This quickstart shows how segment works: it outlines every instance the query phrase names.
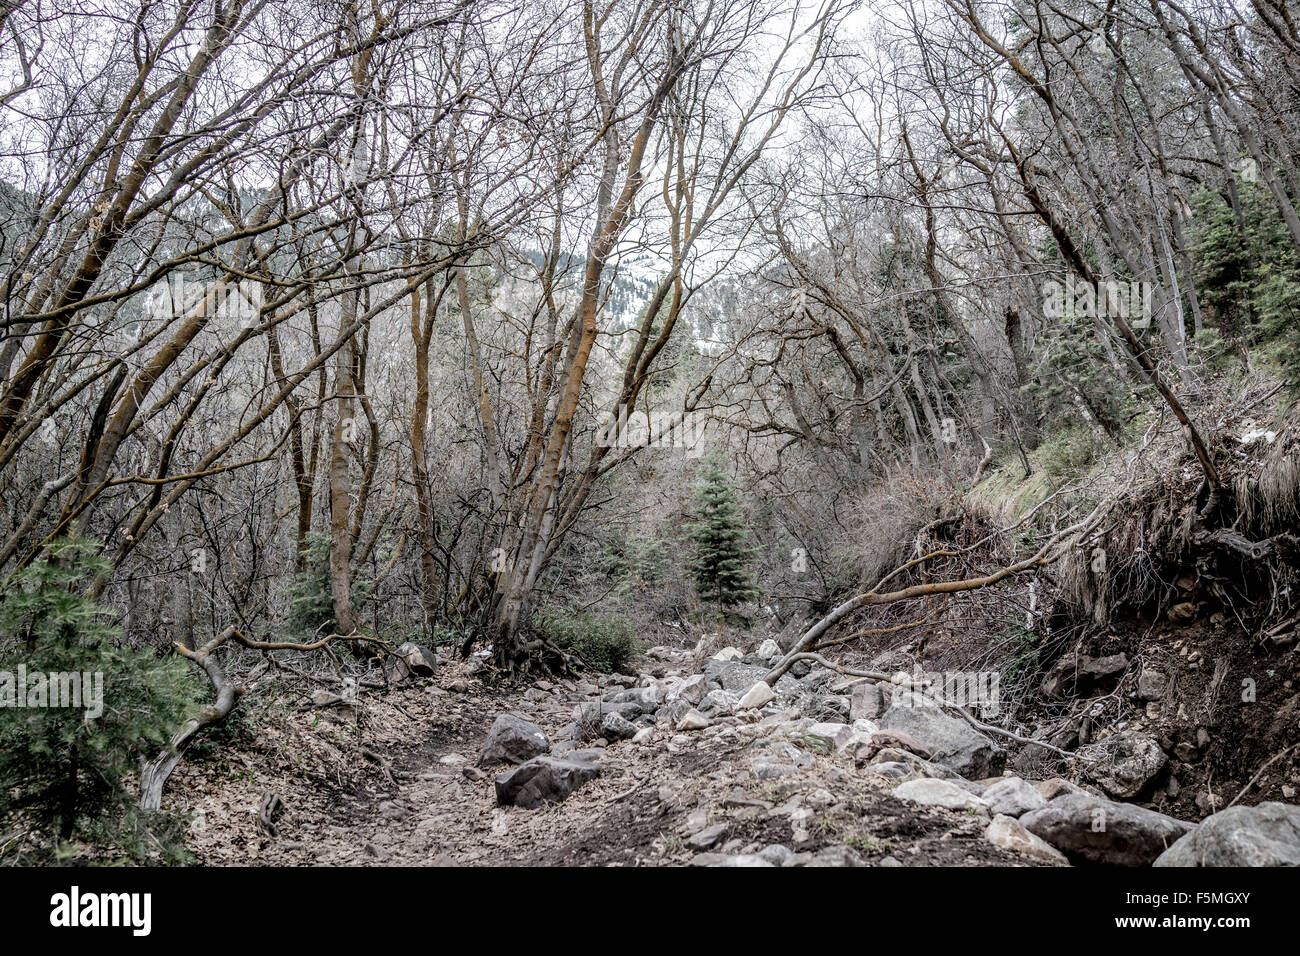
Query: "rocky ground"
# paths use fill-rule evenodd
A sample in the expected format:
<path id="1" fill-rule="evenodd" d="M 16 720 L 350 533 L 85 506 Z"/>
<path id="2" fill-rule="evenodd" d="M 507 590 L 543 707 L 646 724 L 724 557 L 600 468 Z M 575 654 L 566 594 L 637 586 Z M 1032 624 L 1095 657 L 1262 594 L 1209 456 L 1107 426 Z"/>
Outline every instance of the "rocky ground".
<path id="1" fill-rule="evenodd" d="M 362 691 L 352 703 L 318 691 L 309 699 L 267 702 L 182 763 L 170 786 L 167 804 L 192 816 L 188 845 L 198 864 L 289 865 L 1021 865 L 1300 862 L 1300 808 L 1277 803 L 1229 809 L 1198 825 L 1111 798 L 1163 769 L 1145 739 L 1114 738 L 1104 761 L 1076 779 L 1031 780 L 1005 773 L 1008 755 L 999 744 L 912 693 L 886 691 L 821 668 L 796 670 L 771 688 L 759 682 L 775 649 L 766 645 L 747 655 L 731 647 L 709 657 L 681 649 L 651 648 L 637 676 L 613 675 L 513 686 L 494 680 L 480 661 L 441 663 L 433 675 L 412 674 L 387 693 Z"/>

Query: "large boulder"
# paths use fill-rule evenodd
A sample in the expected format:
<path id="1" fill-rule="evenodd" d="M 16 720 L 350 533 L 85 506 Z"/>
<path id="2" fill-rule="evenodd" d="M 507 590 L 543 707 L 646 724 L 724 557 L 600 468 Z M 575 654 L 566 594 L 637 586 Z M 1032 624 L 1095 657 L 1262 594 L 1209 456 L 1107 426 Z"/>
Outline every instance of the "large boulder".
<path id="1" fill-rule="evenodd" d="M 1017 818 L 1025 814 L 1046 806 L 1047 800 L 1035 787 L 1019 777 L 1007 777 L 989 786 L 980 796 L 989 804 L 993 813 Z"/>
<path id="2" fill-rule="evenodd" d="M 497 776 L 495 782 L 497 801 L 502 805 L 512 805 L 527 809 L 533 809 L 547 803 L 559 803 L 580 786 L 599 775 L 599 767 L 592 763 L 546 756 L 540 756 Z"/>
<path id="3" fill-rule="evenodd" d="M 412 676 L 425 677 L 433 676 L 437 666 L 436 654 L 431 649 L 414 642 L 405 642 L 397 648 L 396 654 L 403 662 Z"/>
<path id="4" fill-rule="evenodd" d="M 1077 752 L 1084 761 L 1084 774 L 1108 794 L 1117 798 L 1130 799 L 1138 796 L 1146 790 L 1167 764 L 1168 759 L 1157 740 L 1149 735 L 1131 731 L 1124 731 L 1083 747 Z"/>
<path id="5" fill-rule="evenodd" d="M 539 727 L 514 714 L 502 714 L 496 718 L 489 731 L 480 755 L 479 764 L 487 764 L 504 762 L 520 764 L 548 751 L 551 744 Z"/>
<path id="6" fill-rule="evenodd" d="M 1005 765 L 1005 751 L 961 719 L 948 716 L 935 704 L 917 694 L 907 692 L 896 694 L 890 707 L 879 719 L 881 730 L 900 730 L 909 734 L 930 750 L 932 760 L 968 778 L 975 779 L 999 775 Z"/>
<path id="7" fill-rule="evenodd" d="M 1256 866 L 1300 866 L 1300 807 L 1276 802 L 1268 802 L 1252 807 L 1231 807 L 1204 819 L 1196 830 L 1165 851 L 1153 864 L 1159 867 Z"/>
<path id="8" fill-rule="evenodd" d="M 1148 866 L 1168 848 L 1194 828 L 1193 824 L 1133 805 L 1118 803 L 1087 795 L 1067 794 L 1055 798 L 1045 807 L 1026 814 L 1019 819 L 1026 829 L 1063 852 L 1074 862 L 1130 866 Z"/>
<path id="9" fill-rule="evenodd" d="M 850 717 L 855 720 L 860 719 L 877 720 L 888 708 L 890 701 L 889 694 L 881 684 L 872 682 L 864 682 L 853 686 L 850 697 Z"/>

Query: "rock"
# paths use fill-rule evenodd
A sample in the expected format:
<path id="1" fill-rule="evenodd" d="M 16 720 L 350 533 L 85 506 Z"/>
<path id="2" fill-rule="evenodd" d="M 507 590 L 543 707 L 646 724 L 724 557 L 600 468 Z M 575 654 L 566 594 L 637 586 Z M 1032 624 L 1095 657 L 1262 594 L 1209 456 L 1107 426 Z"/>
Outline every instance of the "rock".
<path id="1" fill-rule="evenodd" d="M 1066 794 L 1053 799 L 1047 806 L 1024 815 L 1020 821 L 1026 829 L 1063 852 L 1074 862 L 1132 866 L 1148 866 L 1169 847 L 1194 828 L 1193 824 L 1129 804 L 1117 803 L 1084 794 Z"/>
<path id="2" fill-rule="evenodd" d="M 638 702 L 616 702 L 586 701 L 576 706 L 572 713 L 573 722 L 582 727 L 585 735 L 598 731 L 606 713 L 615 713 L 631 721 L 642 715 L 642 705 Z"/>
<path id="3" fill-rule="evenodd" d="M 656 713 L 656 723 L 674 727 L 689 712 L 693 709 L 691 704 L 683 699 L 677 699 L 662 707 Z"/>
<path id="4" fill-rule="evenodd" d="M 1144 667 L 1139 674 L 1137 690 L 1138 697 L 1144 701 L 1154 701 L 1162 699 L 1165 695 L 1168 685 L 1167 676 L 1162 672 L 1150 667 Z"/>
<path id="5" fill-rule="evenodd" d="M 698 705 L 698 711 L 710 716 L 724 716 L 734 713 L 739 702 L 739 695 L 727 691 L 714 689 Z"/>
<path id="6" fill-rule="evenodd" d="M 761 643 L 756 652 L 758 657 L 765 662 L 770 664 L 773 663 L 782 656 L 782 651 L 780 646 L 775 640 L 768 638 Z"/>
<path id="7" fill-rule="evenodd" d="M 679 731 L 692 731 L 706 729 L 710 724 L 709 719 L 697 710 L 691 709 L 677 722 L 676 729 Z"/>
<path id="8" fill-rule="evenodd" d="M 725 836 L 728 829 L 727 824 L 721 823 L 705 828 L 686 839 L 685 844 L 689 848 L 701 851 L 709 849 L 719 843 Z"/>
<path id="9" fill-rule="evenodd" d="M 608 713 L 603 717 L 600 730 L 601 736 L 610 741 L 622 740 L 631 738 L 637 735 L 637 727 L 618 713 Z"/>
<path id="10" fill-rule="evenodd" d="M 645 727 L 638 730 L 632 738 L 633 743 L 640 744 L 647 743 L 653 738 L 655 731 L 654 727 Z"/>
<path id="11" fill-rule="evenodd" d="M 766 847 L 759 852 L 758 856 L 766 860 L 774 866 L 782 866 L 794 856 L 793 851 L 781 844 L 773 844 Z"/>
<path id="12" fill-rule="evenodd" d="M 397 655 L 402 658 L 411 674 L 420 677 L 426 677 L 433 676 L 436 670 L 437 660 L 435 653 L 430 649 L 414 642 L 405 642 L 397 648 Z"/>
<path id="13" fill-rule="evenodd" d="M 989 804 L 992 813 L 1015 818 L 1046 806 L 1047 802 L 1043 795 L 1030 784 L 1019 777 L 1007 777 L 989 786 L 980 796 Z"/>
<path id="14" fill-rule="evenodd" d="M 850 715 L 853 720 L 863 719 L 876 720 L 886 711 L 889 705 L 889 696 L 881 685 L 877 683 L 861 683 L 853 686 L 850 697 Z"/>
<path id="15" fill-rule="evenodd" d="M 741 651 L 733 646 L 729 646 L 720 650 L 712 656 L 711 660 L 725 662 L 738 661 L 742 659 L 744 655 Z"/>
<path id="16" fill-rule="evenodd" d="M 775 699 L 775 695 L 770 686 L 763 681 L 758 681 L 741 697 L 737 705 L 737 709 L 757 709 L 761 708 Z"/>
<path id="17" fill-rule="evenodd" d="M 382 667 L 385 680 L 392 684 L 402 683 L 413 676 L 409 667 L 403 658 L 395 654 L 391 654 L 384 659 Z"/>
<path id="18" fill-rule="evenodd" d="M 932 760 L 968 778 L 978 778 L 998 775 L 1004 767 L 1006 755 L 1002 749 L 961 719 L 947 716 L 938 707 L 909 692 L 895 695 L 893 703 L 879 721 L 882 730 L 904 730 L 931 751 Z"/>
<path id="19" fill-rule="evenodd" d="M 864 768 L 864 772 L 888 779 L 908 779 L 916 776 L 919 772 L 913 765 L 902 762 L 882 762 L 868 765 Z"/>
<path id="20" fill-rule="evenodd" d="M 963 779 L 958 773 L 943 765 L 925 760 L 909 752 L 892 748 L 887 748 L 879 752 L 875 759 L 876 764 L 895 762 L 902 763 L 910 768 L 915 775 L 938 779 L 947 779 L 957 781 Z"/>
<path id="21" fill-rule="evenodd" d="M 1167 616 L 1169 621 L 1178 625 L 1185 625 L 1189 624 L 1195 620 L 1197 612 L 1197 606 L 1192 602 L 1182 602 L 1171 607 L 1168 612 Z"/>
<path id="22" fill-rule="evenodd" d="M 745 693 L 754 683 L 763 679 L 767 673 L 766 667 L 750 665 L 739 662 L 731 662 L 718 665 L 711 662 L 704 672 L 710 679 L 720 683 L 723 690 L 738 695 Z"/>
<path id="23" fill-rule="evenodd" d="M 922 779 L 904 782 L 893 789 L 894 795 L 902 799 L 919 804 L 963 810 L 988 810 L 988 804 L 982 799 L 949 781 L 934 779 Z"/>
<path id="24" fill-rule="evenodd" d="M 634 705 L 640 714 L 653 714 L 662 702 L 661 692 L 659 688 L 652 686 L 619 690 L 608 695 L 607 700 L 608 704 L 619 705 Z M 628 709 L 624 707 L 617 712 L 626 718 L 634 716 L 628 713 Z"/>
<path id="25" fill-rule="evenodd" d="M 803 737 L 811 749 L 826 753 L 840 752 L 858 739 L 851 727 L 844 723 L 822 722 L 809 726 L 803 733 Z"/>
<path id="26" fill-rule="evenodd" d="M 708 693 L 708 681 L 704 674 L 696 674 L 683 681 L 676 691 L 676 696 L 678 700 L 686 701 L 690 706 L 697 706 Z"/>
<path id="27" fill-rule="evenodd" d="M 1177 842 L 1157 858 L 1153 865 L 1159 867 L 1286 866 L 1300 866 L 1300 807 L 1276 802 L 1266 802 L 1253 807 L 1231 807 L 1208 817 L 1190 834 Z"/>
<path id="28" fill-rule="evenodd" d="M 581 785 L 599 775 L 599 767 L 592 763 L 546 756 L 538 756 L 515 768 L 497 776 L 495 782 L 497 801 L 502 805 L 512 805 L 527 809 L 533 809 L 547 803 L 561 802 Z"/>
<path id="29" fill-rule="evenodd" d="M 1090 657 L 1080 657 L 1078 671 L 1079 675 L 1093 682 L 1098 682 L 1121 674 L 1127 669 L 1129 662 L 1127 655 L 1123 653 L 1094 658 Z"/>
<path id="30" fill-rule="evenodd" d="M 837 845 L 826 847 L 811 856 L 804 865 L 810 867 L 860 867 L 864 865 L 861 857 L 847 846 Z"/>
<path id="31" fill-rule="evenodd" d="M 502 714 L 496 718 L 489 731 L 479 758 L 479 765 L 502 762 L 521 764 L 548 751 L 550 745 L 549 740 L 539 727 L 514 714 Z"/>
<path id="32" fill-rule="evenodd" d="M 847 723 L 850 718 L 851 708 L 849 698 L 837 695 L 812 695 L 805 704 L 804 712 L 808 715 L 823 721 Z"/>
<path id="33" fill-rule="evenodd" d="M 1069 862 L 1065 855 L 1042 839 L 1027 830 L 1019 821 L 1008 815 L 998 814 L 992 820 L 985 832 L 986 839 L 993 845 L 1022 855 L 1032 860 L 1052 865 L 1068 866 Z"/>
<path id="34" fill-rule="evenodd" d="M 1076 653 L 1070 652 L 1059 657 L 1048 671 L 1040 685 L 1040 692 L 1048 697 L 1059 697 L 1068 689 L 1074 685 L 1079 661 Z"/>
<path id="35" fill-rule="evenodd" d="M 1111 796 L 1128 799 L 1140 795 L 1168 763 L 1168 759 L 1156 738 L 1134 731 L 1124 731 L 1079 749 L 1079 755 L 1085 758 L 1084 774 Z"/>
<path id="36" fill-rule="evenodd" d="M 1075 794 L 1088 795 L 1084 789 L 1069 781 L 1059 777 L 1055 777 L 1044 781 L 1037 781 L 1031 785 L 1049 802 L 1063 794 Z"/>
<path id="37" fill-rule="evenodd" d="M 857 751 L 856 758 L 859 763 L 870 763 L 883 749 L 894 749 L 906 751 L 927 760 L 931 757 L 930 751 L 910 734 L 899 730 L 882 730 L 871 734 L 866 744 Z"/>

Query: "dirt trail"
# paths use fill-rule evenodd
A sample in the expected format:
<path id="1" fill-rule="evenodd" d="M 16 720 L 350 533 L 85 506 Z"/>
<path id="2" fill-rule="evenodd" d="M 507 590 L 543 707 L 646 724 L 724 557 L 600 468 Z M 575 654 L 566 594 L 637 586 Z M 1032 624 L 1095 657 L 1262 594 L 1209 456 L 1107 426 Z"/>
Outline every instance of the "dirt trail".
<path id="1" fill-rule="evenodd" d="M 500 712 L 516 712 L 553 735 L 568 721 L 575 702 L 599 699 L 600 691 L 590 684 L 563 682 L 548 689 L 490 687 L 455 665 L 443 668 L 428 685 L 362 697 L 357 708 L 298 709 L 281 705 L 249 714 L 242 734 L 183 763 L 172 782 L 166 805 L 194 814 L 188 845 L 197 863 L 212 865 L 678 865 L 717 862 L 719 852 L 732 854 L 780 844 L 797 853 L 797 860 L 820 864 L 949 865 L 1026 865 L 1023 858 L 994 847 L 981 836 L 987 819 L 963 812 L 905 804 L 890 794 L 887 783 L 855 771 L 851 760 L 817 755 L 811 767 L 776 780 L 757 780 L 748 765 L 762 743 L 756 728 L 692 738 L 689 745 L 670 747 L 666 733 L 643 744 L 626 742 L 610 746 L 599 762 L 603 773 L 560 804 L 532 810 L 496 806 L 492 769 L 473 766 L 491 722 Z M 722 822 L 727 833 L 707 854 L 686 844 L 689 835 Z M 258 810 L 271 792 L 285 805 L 270 831 L 258 824 Z"/>

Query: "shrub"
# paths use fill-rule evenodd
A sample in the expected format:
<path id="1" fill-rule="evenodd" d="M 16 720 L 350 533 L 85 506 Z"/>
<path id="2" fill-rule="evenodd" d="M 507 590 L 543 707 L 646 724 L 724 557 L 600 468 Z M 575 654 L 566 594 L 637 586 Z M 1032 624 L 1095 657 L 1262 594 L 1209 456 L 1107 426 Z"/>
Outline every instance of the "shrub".
<path id="1" fill-rule="evenodd" d="M 294 632 L 308 635 L 333 631 L 335 622 L 332 592 L 329 577 L 329 537 L 321 532 L 311 532 L 307 539 L 306 569 L 295 574 L 286 591 L 289 603 L 285 622 Z M 371 583 L 355 577 L 352 583 L 353 606 L 359 618 L 371 599 Z"/>
<path id="2" fill-rule="evenodd" d="M 540 630 L 543 638 L 556 647 L 580 658 L 586 665 L 603 672 L 624 672 L 638 649 L 633 624 L 619 615 L 598 615 L 583 613 L 548 612 L 540 619 Z"/>
<path id="3" fill-rule="evenodd" d="M 1078 425 L 1059 431 L 1042 443 L 1037 452 L 1045 471 L 1054 478 L 1077 477 L 1085 473 L 1106 449 L 1106 443 L 1088 425 Z"/>

